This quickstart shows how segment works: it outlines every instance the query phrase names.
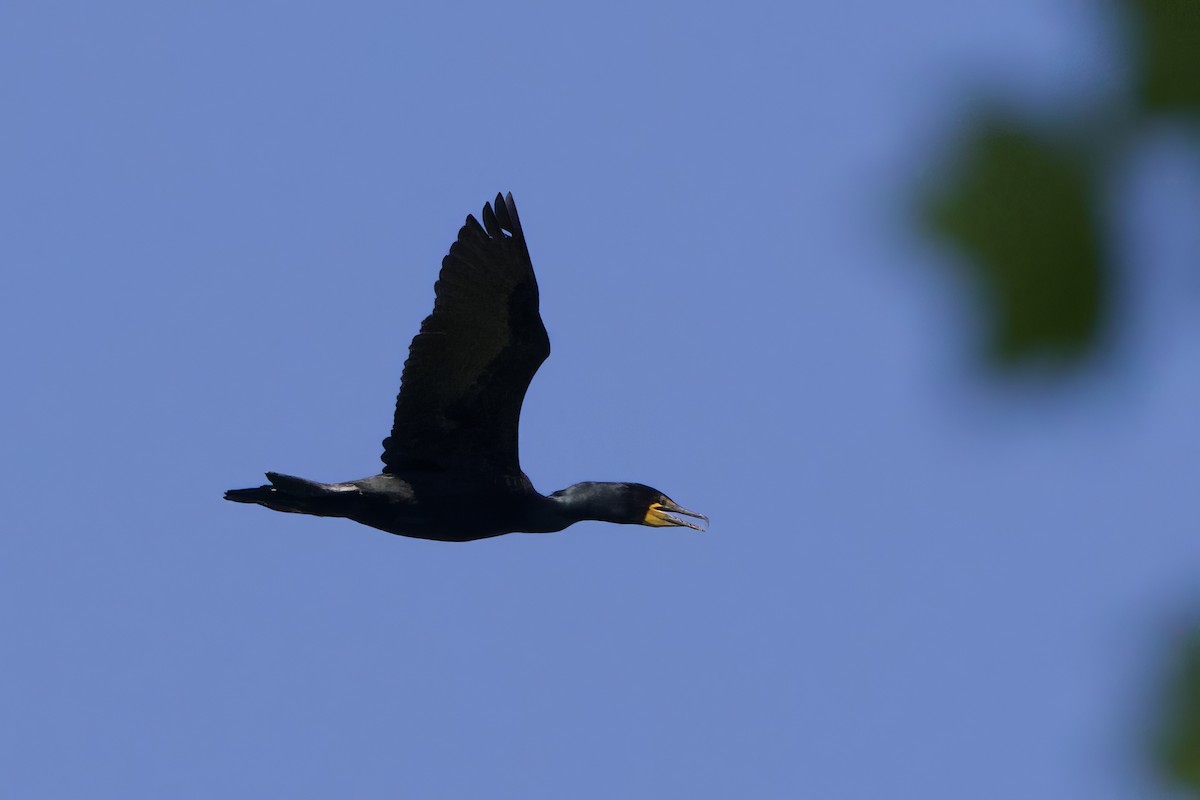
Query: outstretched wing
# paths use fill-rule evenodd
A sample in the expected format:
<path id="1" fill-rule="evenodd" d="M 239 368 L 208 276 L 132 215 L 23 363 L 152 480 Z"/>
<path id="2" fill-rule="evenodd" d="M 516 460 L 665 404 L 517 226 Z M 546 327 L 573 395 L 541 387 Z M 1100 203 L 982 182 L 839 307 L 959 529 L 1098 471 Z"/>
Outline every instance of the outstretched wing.
<path id="1" fill-rule="evenodd" d="M 435 289 L 435 307 L 412 342 L 404 367 L 391 436 L 383 441 L 385 473 L 414 469 L 475 469 L 519 475 L 518 432 L 520 409 L 529 384 L 551 348 L 539 311 L 538 287 L 512 195 L 497 195 L 494 209 L 487 203 L 482 210 L 483 225 L 469 215 L 443 263 Z"/>

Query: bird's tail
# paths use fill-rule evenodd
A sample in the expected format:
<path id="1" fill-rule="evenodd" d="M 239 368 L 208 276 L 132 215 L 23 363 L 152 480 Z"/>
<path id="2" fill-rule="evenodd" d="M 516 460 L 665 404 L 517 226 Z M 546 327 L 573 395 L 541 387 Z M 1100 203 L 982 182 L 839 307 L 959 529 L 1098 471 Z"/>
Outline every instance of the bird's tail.
<path id="1" fill-rule="evenodd" d="M 346 516 L 349 511 L 347 503 L 350 487 L 335 487 L 301 478 L 267 471 L 266 476 L 271 484 L 255 488 L 227 490 L 223 498 L 235 502 L 257 504 L 277 511 L 335 517 Z"/>

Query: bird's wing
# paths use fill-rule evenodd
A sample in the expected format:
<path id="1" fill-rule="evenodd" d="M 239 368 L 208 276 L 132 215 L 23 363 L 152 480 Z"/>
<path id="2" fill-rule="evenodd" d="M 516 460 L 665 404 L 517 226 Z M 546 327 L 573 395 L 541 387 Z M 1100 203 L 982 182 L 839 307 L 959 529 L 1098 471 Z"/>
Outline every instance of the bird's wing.
<path id="1" fill-rule="evenodd" d="M 550 351 L 549 340 L 539 312 L 538 287 L 512 195 L 497 195 L 494 209 L 487 203 L 482 210 L 483 225 L 469 215 L 443 263 L 435 289 L 435 307 L 412 342 L 403 371 L 392 433 L 383 443 L 384 473 L 413 469 L 475 469 L 519 475 L 518 432 L 520 409 L 529 384 Z"/>

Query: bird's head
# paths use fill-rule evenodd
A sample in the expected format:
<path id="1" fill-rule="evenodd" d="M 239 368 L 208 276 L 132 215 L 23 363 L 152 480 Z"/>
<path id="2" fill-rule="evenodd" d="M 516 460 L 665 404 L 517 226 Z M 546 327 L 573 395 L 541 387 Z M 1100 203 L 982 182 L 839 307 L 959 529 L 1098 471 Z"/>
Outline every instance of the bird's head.
<path id="1" fill-rule="evenodd" d="M 708 522 L 708 517 L 684 508 L 656 489 L 639 483 L 586 482 L 576 484 L 553 494 L 551 498 L 572 509 L 580 518 L 627 524 L 639 524 L 654 527 L 687 527 L 701 532 L 705 528 L 675 515 L 683 515 Z"/>

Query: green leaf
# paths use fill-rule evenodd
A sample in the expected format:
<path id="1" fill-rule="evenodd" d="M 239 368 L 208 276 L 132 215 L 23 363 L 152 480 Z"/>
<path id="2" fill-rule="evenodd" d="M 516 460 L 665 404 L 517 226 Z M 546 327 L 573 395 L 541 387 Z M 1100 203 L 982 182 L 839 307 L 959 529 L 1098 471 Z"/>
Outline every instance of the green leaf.
<path id="1" fill-rule="evenodd" d="M 1193 633 L 1181 649 L 1177 673 L 1167 695 L 1165 711 L 1157 739 L 1159 765 L 1168 777 L 1195 790 L 1200 790 L 1200 633 Z"/>
<path id="2" fill-rule="evenodd" d="M 929 227 L 963 252 L 991 320 L 989 352 L 1001 367 L 1034 360 L 1069 362 L 1087 354 L 1098 341 L 1109 284 L 1109 273 L 1099 242 L 1092 177 L 1086 161 L 1073 155 L 1085 149 L 1052 142 L 1025 130 L 1011 120 L 991 119 L 978 124 L 968 138 L 965 155 L 941 192 L 925 207 Z"/>
<path id="3" fill-rule="evenodd" d="M 1139 96 L 1143 107 L 1150 111 L 1172 113 L 1179 112 L 1200 116 L 1200 0 L 1124 0 L 1134 18 L 1134 29 L 1138 32 L 1136 57 L 1138 72 L 1137 81 Z"/>

